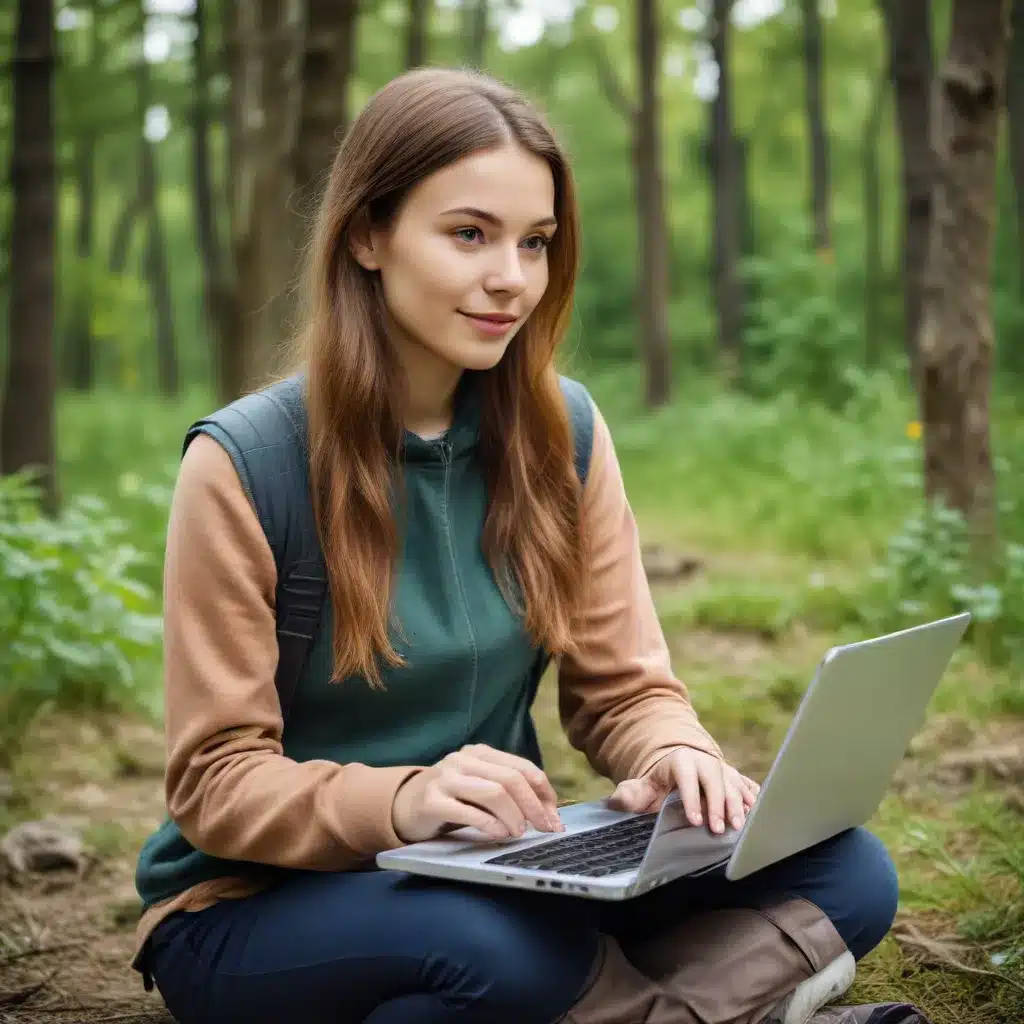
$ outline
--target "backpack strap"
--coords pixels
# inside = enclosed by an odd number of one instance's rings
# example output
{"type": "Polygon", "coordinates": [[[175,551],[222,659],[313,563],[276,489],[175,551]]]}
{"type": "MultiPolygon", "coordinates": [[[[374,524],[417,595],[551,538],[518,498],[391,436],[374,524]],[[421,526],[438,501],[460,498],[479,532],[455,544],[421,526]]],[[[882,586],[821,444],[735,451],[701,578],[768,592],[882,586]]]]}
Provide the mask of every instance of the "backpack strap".
{"type": "Polygon", "coordinates": [[[308,435],[304,398],[304,377],[297,375],[245,396],[191,426],[186,434],[184,449],[202,432],[210,436],[228,452],[271,547],[277,569],[276,628],[279,654],[275,682],[285,720],[313,638],[321,620],[327,593],[327,576],[309,494],[308,435]]]}
{"type": "Polygon", "coordinates": [[[594,427],[594,408],[592,400],[585,386],[575,380],[561,376],[559,381],[566,404],[574,440],[574,458],[577,475],[582,486],[586,483],[592,455],[594,427]]]}
{"type": "MultiPolygon", "coordinates": [[[[311,646],[322,619],[327,596],[327,573],[310,497],[308,454],[308,430],[304,396],[304,377],[296,374],[261,391],[245,396],[209,416],[194,422],[186,434],[183,452],[201,432],[213,437],[228,453],[272,549],[277,570],[276,629],[279,654],[275,678],[282,714],[285,721],[311,646]]],[[[577,381],[559,377],[574,437],[574,463],[581,485],[586,483],[593,448],[594,408],[587,389],[577,381]]]]}

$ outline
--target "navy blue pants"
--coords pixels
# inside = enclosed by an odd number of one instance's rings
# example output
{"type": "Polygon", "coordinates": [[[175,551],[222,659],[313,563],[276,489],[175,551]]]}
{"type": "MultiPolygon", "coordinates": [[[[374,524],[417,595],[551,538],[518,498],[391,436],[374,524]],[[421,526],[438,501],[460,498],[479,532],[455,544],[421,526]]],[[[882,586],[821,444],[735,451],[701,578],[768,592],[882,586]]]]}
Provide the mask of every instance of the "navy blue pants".
{"type": "Polygon", "coordinates": [[[147,965],[172,1014],[183,1024],[356,1024],[437,1024],[510,1021],[519,1024],[550,1024],[574,1005],[586,982],[601,931],[627,942],[649,936],[690,914],[719,906],[754,906],[786,896],[803,896],[825,912],[858,960],[878,944],[892,926],[899,888],[892,863],[881,842],[863,828],[846,832],[734,884],[717,875],[677,881],[632,900],[612,904],[572,897],[426,879],[398,872],[298,873],[271,889],[241,900],[225,900],[201,912],[175,913],[155,929],[147,948],[147,965]]]}

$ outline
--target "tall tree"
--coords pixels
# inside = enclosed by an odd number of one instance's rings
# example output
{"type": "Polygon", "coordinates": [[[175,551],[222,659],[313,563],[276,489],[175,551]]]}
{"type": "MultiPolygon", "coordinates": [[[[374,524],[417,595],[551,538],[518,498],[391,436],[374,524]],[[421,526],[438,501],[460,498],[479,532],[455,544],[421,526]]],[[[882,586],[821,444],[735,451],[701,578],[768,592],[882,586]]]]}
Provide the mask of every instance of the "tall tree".
{"type": "Polygon", "coordinates": [[[742,322],[743,300],[739,270],[742,236],[741,150],[733,127],[731,72],[730,68],[732,0],[714,0],[709,27],[711,47],[718,70],[717,92],[709,108],[713,207],[712,256],[712,283],[718,326],[719,353],[727,379],[734,380],[738,376],[742,357],[742,322]]]}
{"type": "Polygon", "coordinates": [[[140,51],[136,67],[136,86],[138,111],[139,179],[138,185],[140,206],[146,217],[146,239],[144,251],[144,269],[150,291],[155,331],[158,387],[163,395],[174,396],[179,392],[180,377],[174,327],[173,310],[164,226],[159,199],[159,184],[155,143],[147,136],[146,123],[152,100],[151,75],[148,61],[141,49],[146,30],[147,18],[144,0],[138,0],[138,33],[140,51]]]}
{"type": "Polygon", "coordinates": [[[865,245],[865,363],[870,366],[878,365],[881,351],[881,316],[880,311],[883,270],[882,266],[881,183],[879,152],[885,106],[889,82],[885,72],[875,84],[873,98],[865,124],[862,150],[863,160],[865,245]]]}
{"type": "Polygon", "coordinates": [[[465,48],[465,61],[471,67],[481,69],[485,68],[489,5],[488,0],[463,0],[463,27],[462,32],[465,48]]]}
{"type": "Polygon", "coordinates": [[[230,0],[225,4],[227,48],[226,53],[231,85],[228,124],[228,200],[234,287],[231,299],[231,328],[223,340],[220,387],[222,396],[234,396],[263,382],[276,368],[282,343],[286,340],[289,288],[295,269],[291,246],[280,241],[289,238],[293,225],[288,205],[294,181],[301,92],[301,74],[306,12],[302,0],[230,0]]]}
{"type": "Polygon", "coordinates": [[[1007,74],[1007,122],[1009,142],[1008,151],[1016,201],[1016,223],[1018,266],[1018,298],[1024,302],[1024,1],[1013,0],[1011,17],[1011,35],[1012,39],[1007,74]]]}
{"type": "Polygon", "coordinates": [[[831,248],[829,147],[823,96],[823,47],[819,0],[801,0],[803,32],[803,53],[805,77],[805,105],[809,139],[811,199],[815,248],[821,251],[831,248]]]}
{"type": "Polygon", "coordinates": [[[55,458],[54,260],[55,256],[56,192],[53,101],[55,58],[55,25],[54,0],[19,0],[13,66],[13,141],[10,172],[13,194],[9,314],[9,346],[0,427],[0,472],[11,473],[30,467],[38,471],[46,508],[54,512],[58,504],[55,458]]]}
{"type": "Polygon", "coordinates": [[[905,346],[912,378],[918,387],[920,374],[918,353],[934,183],[934,158],[931,141],[933,62],[931,0],[878,0],[887,35],[890,77],[893,84],[902,168],[902,233],[905,346]]]}
{"type": "Polygon", "coordinates": [[[431,11],[433,5],[432,0],[408,0],[408,17],[406,41],[405,65],[408,70],[426,64],[428,57],[428,31],[431,11]]]}
{"type": "MultiPolygon", "coordinates": [[[[87,391],[94,387],[94,343],[92,334],[93,290],[91,275],[95,238],[96,176],[96,155],[98,135],[93,118],[87,114],[80,118],[74,141],[75,182],[78,196],[75,253],[78,264],[77,287],[72,297],[65,351],[67,383],[76,390],[87,391]]],[[[84,65],[94,89],[99,82],[102,71],[102,54],[100,34],[101,8],[98,0],[90,0],[87,50],[84,65]]]]}
{"type": "Polygon", "coordinates": [[[989,438],[989,398],[994,342],[990,298],[990,271],[996,195],[996,158],[1007,61],[1009,0],[954,0],[949,51],[935,82],[933,144],[936,157],[936,180],[920,344],[922,417],[924,426],[924,469],[926,494],[966,514],[978,553],[984,552],[995,533],[995,485],[989,438]]]}
{"type": "Polygon", "coordinates": [[[295,154],[295,185],[314,198],[318,181],[328,170],[341,139],[347,131],[350,113],[348,106],[349,84],[355,70],[359,0],[307,0],[307,19],[302,64],[302,94],[295,154]]]}
{"type": "Polygon", "coordinates": [[[220,236],[212,171],[213,165],[210,134],[212,120],[210,84],[213,71],[208,35],[211,24],[206,0],[195,0],[193,15],[193,99],[190,118],[192,187],[197,241],[202,272],[204,306],[214,345],[214,374],[218,395],[225,403],[237,397],[241,371],[238,347],[242,341],[235,308],[232,268],[220,236]]]}
{"type": "Polygon", "coordinates": [[[637,0],[635,7],[635,56],[640,96],[638,104],[630,99],[599,40],[593,40],[598,76],[608,100],[623,116],[629,128],[633,161],[634,196],[637,216],[638,248],[636,297],[640,336],[639,345],[645,364],[645,402],[650,408],[668,403],[671,393],[671,357],[667,316],[668,290],[668,246],[661,164],[660,109],[657,80],[660,65],[656,0],[637,0]]]}
{"type": "Polygon", "coordinates": [[[636,180],[640,251],[639,268],[640,282],[640,329],[646,353],[646,403],[652,408],[667,403],[671,392],[671,357],[667,314],[668,296],[668,252],[663,181],[658,84],[660,69],[658,10],[657,0],[636,0],[635,39],[640,98],[636,137],[636,180]]]}

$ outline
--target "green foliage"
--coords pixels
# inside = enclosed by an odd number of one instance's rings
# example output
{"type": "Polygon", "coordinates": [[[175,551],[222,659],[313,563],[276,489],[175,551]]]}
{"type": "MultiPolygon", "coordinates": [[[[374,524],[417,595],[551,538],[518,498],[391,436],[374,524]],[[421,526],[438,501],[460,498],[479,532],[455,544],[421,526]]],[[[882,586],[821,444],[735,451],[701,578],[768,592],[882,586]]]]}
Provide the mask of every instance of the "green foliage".
{"type": "MultiPolygon", "coordinates": [[[[996,664],[1024,663],[1024,546],[1011,540],[1000,540],[989,571],[981,578],[971,556],[967,524],[961,514],[935,502],[909,517],[889,543],[885,559],[875,568],[863,602],[864,617],[875,629],[897,628],[912,621],[970,610],[973,638],[988,659],[996,664]]],[[[1019,521],[1009,521],[1009,527],[1019,527],[1019,521]]],[[[1024,688],[1019,691],[1024,705],[1024,688]]]]}
{"type": "Polygon", "coordinates": [[[860,316],[840,300],[839,289],[842,270],[829,253],[814,253],[807,240],[799,236],[770,255],[747,259],[744,273],[750,296],[744,360],[746,386],[756,395],[767,398],[786,393],[815,398],[838,410],[854,396],[863,373],[864,357],[860,316]]]}
{"type": "Polygon", "coordinates": [[[154,692],[147,674],[159,653],[160,628],[155,595],[133,573],[144,557],[132,541],[127,522],[111,516],[105,503],[97,498],[73,497],[57,520],[45,517],[40,511],[37,491],[25,475],[0,478],[0,760],[11,756],[28,723],[45,705],[70,701],[93,704],[149,704],[154,692]]]}

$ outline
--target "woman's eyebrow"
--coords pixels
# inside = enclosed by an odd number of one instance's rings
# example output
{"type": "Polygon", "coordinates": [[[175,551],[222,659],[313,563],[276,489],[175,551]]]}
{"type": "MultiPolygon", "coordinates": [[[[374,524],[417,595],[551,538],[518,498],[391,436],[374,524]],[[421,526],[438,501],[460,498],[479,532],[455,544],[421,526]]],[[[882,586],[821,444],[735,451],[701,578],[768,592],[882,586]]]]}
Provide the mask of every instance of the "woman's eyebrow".
{"type": "MultiPolygon", "coordinates": [[[[444,211],[441,216],[455,215],[455,214],[471,216],[488,222],[499,228],[503,226],[501,219],[493,214],[475,207],[459,207],[444,211]]],[[[558,223],[554,215],[536,220],[532,227],[554,226],[558,223]]]]}

